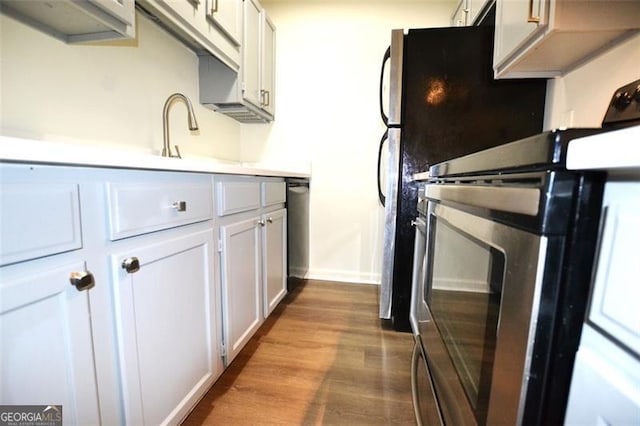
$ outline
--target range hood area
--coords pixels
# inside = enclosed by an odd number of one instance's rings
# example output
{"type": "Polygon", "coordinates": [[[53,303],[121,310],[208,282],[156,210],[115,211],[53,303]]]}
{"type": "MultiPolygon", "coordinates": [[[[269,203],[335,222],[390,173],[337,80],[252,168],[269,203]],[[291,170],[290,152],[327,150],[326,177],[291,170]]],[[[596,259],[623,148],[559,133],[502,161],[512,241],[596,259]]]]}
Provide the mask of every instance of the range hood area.
{"type": "Polygon", "coordinates": [[[241,72],[233,70],[214,57],[208,55],[199,57],[199,79],[200,103],[206,107],[235,119],[243,123],[266,123],[273,121],[273,116],[263,108],[252,103],[245,95],[246,89],[241,77],[241,72]]]}

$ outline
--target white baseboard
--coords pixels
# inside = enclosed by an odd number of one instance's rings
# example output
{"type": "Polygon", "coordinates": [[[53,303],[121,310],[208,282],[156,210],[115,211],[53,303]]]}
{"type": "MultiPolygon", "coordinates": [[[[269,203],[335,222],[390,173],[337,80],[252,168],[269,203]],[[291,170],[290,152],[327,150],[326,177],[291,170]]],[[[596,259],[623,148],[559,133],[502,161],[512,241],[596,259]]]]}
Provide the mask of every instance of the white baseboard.
{"type": "Polygon", "coordinates": [[[441,278],[434,278],[433,283],[433,289],[440,290],[450,290],[483,293],[488,293],[489,291],[488,285],[485,281],[479,280],[463,279],[441,278]]]}
{"type": "Polygon", "coordinates": [[[301,279],[306,279],[309,271],[303,268],[290,268],[289,272],[289,276],[301,279]]]}
{"type": "Polygon", "coordinates": [[[333,281],[360,284],[373,284],[380,285],[381,281],[381,277],[380,274],[364,274],[347,271],[323,270],[309,270],[307,273],[305,278],[310,279],[328,281],[333,281]]]}

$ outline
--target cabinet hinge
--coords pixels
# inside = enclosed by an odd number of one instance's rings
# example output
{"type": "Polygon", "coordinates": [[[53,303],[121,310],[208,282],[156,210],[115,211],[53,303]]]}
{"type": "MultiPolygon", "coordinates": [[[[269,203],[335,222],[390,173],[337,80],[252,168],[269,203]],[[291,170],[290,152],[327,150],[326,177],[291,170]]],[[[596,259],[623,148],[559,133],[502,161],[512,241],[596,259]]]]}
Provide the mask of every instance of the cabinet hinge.
{"type": "Polygon", "coordinates": [[[223,341],[221,344],[220,351],[220,355],[222,358],[226,358],[227,356],[227,350],[226,345],[223,341]]]}
{"type": "Polygon", "coordinates": [[[222,253],[223,249],[223,243],[221,239],[219,239],[218,242],[218,247],[217,249],[219,253],[222,253]]]}
{"type": "Polygon", "coordinates": [[[244,92],[246,91],[246,83],[243,81],[241,84],[241,91],[244,92]]]}

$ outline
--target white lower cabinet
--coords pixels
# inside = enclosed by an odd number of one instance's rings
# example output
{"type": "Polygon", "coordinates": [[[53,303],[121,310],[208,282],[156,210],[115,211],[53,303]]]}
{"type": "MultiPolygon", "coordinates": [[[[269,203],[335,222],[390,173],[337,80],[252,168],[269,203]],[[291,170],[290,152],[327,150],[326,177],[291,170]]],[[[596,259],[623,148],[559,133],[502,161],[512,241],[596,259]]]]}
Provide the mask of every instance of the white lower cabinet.
{"type": "Polygon", "coordinates": [[[179,424],[221,374],[225,363],[231,362],[286,293],[286,216],[283,179],[234,176],[219,180],[214,194],[211,175],[192,173],[124,170],[0,163],[0,343],[2,347],[0,369],[0,405],[62,405],[64,424],[125,424],[140,425],[179,424]]]}
{"type": "Polygon", "coordinates": [[[66,259],[61,261],[38,262],[36,267],[3,268],[0,272],[0,343],[2,350],[2,360],[0,374],[0,405],[62,405],[65,424],[99,424],[98,395],[92,341],[89,299],[88,291],[80,291],[70,284],[69,277],[73,272],[84,272],[85,264],[81,259],[66,259]]]}
{"type": "Polygon", "coordinates": [[[215,185],[219,230],[219,243],[223,317],[223,339],[226,352],[225,364],[229,365],[258,329],[263,322],[287,293],[286,246],[286,236],[285,181],[276,178],[240,177],[219,176],[215,185]]]}
{"type": "Polygon", "coordinates": [[[263,215],[262,222],[266,224],[263,228],[263,246],[264,260],[263,264],[264,302],[264,317],[267,317],[284,297],[287,292],[287,234],[286,209],[281,209],[274,212],[263,215]]]}
{"type": "Polygon", "coordinates": [[[129,248],[111,256],[117,337],[119,350],[120,376],[125,404],[125,420],[127,424],[175,424],[181,420],[221,373],[216,325],[217,308],[213,285],[213,231],[208,229],[169,238],[159,236],[158,241],[129,248]]]}
{"type": "Polygon", "coordinates": [[[90,301],[95,283],[94,277],[86,268],[95,266],[95,259],[84,246],[80,218],[80,178],[70,176],[64,179],[55,179],[44,166],[0,165],[0,405],[62,405],[64,424],[97,424],[101,422],[99,408],[90,301]]]}
{"type": "Polygon", "coordinates": [[[260,222],[259,218],[251,218],[220,227],[221,242],[221,269],[223,302],[226,357],[227,364],[233,360],[262,323],[261,282],[261,271],[260,222]]]}

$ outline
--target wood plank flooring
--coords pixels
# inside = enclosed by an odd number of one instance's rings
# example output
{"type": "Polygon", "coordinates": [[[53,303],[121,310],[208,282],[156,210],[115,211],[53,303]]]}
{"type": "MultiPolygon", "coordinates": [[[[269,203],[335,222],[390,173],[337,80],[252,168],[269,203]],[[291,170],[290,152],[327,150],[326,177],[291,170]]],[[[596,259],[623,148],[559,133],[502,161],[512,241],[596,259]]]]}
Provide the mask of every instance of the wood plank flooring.
{"type": "Polygon", "coordinates": [[[378,317],[378,286],[360,285],[309,280],[305,281],[292,290],[185,421],[183,425],[358,425],[415,424],[411,398],[410,365],[413,342],[411,334],[382,329],[378,317]]]}

